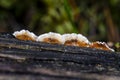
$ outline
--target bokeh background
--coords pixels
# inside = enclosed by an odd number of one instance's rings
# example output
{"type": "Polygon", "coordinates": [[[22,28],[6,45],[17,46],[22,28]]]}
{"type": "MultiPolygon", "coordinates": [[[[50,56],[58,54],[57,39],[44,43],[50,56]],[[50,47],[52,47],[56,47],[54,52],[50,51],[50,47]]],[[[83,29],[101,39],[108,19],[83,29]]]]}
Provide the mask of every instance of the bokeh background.
{"type": "Polygon", "coordinates": [[[80,33],[87,37],[90,41],[104,41],[108,43],[109,45],[110,46],[115,48],[117,50],[115,51],[120,51],[120,0],[0,0],[0,32],[13,32],[17,30],[26,29],[27,29],[33,32],[38,35],[43,33],[50,32],[57,32],[62,34],[65,33],[80,33]]]}

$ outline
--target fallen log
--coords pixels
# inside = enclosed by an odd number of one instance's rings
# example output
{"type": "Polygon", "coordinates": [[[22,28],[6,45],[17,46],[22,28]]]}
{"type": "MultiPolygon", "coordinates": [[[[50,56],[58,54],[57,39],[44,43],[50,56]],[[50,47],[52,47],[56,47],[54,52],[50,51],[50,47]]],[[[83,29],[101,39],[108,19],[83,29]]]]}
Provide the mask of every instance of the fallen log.
{"type": "Polygon", "coordinates": [[[6,34],[0,34],[0,79],[4,79],[7,80],[11,79],[14,80],[23,77],[22,79],[27,80],[37,79],[46,80],[105,80],[114,79],[119,80],[120,78],[120,54],[115,52],[100,50],[91,48],[79,47],[71,46],[67,46],[56,44],[52,44],[40,42],[29,41],[25,41],[19,40],[15,38],[10,34],[4,33],[6,34]]]}

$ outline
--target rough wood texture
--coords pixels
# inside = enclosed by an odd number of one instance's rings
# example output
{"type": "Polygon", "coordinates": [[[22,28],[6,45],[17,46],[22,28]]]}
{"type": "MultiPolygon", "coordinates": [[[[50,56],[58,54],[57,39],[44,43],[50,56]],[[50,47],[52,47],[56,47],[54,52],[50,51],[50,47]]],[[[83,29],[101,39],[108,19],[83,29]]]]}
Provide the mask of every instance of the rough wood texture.
{"type": "Polygon", "coordinates": [[[120,80],[120,54],[118,53],[100,50],[88,48],[82,48],[72,46],[56,45],[58,44],[52,45],[54,44],[43,43],[28,41],[23,41],[15,39],[12,35],[8,34],[0,34],[0,80],[120,80]]]}

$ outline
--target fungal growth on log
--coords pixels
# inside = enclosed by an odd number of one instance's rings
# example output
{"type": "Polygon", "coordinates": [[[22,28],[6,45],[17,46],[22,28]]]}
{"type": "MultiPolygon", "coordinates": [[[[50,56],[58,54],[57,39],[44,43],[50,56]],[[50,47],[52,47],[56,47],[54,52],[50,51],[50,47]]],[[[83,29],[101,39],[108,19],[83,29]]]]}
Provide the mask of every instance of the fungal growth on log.
{"type": "Polygon", "coordinates": [[[105,50],[115,51],[113,49],[109,48],[109,47],[105,42],[101,42],[97,41],[96,42],[92,42],[90,46],[92,48],[100,49],[105,50]]]}
{"type": "Polygon", "coordinates": [[[36,41],[37,36],[33,33],[28,31],[29,30],[22,30],[20,31],[16,31],[12,34],[18,39],[23,40],[29,40],[36,41]]]}
{"type": "Polygon", "coordinates": [[[70,34],[63,34],[62,36],[65,41],[64,40],[64,45],[74,46],[85,47],[89,47],[90,42],[89,42],[87,38],[80,34],[77,34],[74,33],[70,34]]]}
{"type": "Polygon", "coordinates": [[[44,42],[56,44],[64,44],[64,39],[61,37],[63,36],[57,33],[49,32],[50,33],[46,33],[38,36],[39,37],[35,40],[39,42],[44,42]]]}
{"type": "Polygon", "coordinates": [[[69,46],[73,46],[84,47],[88,47],[98,49],[110,51],[115,51],[109,47],[105,42],[100,42],[98,41],[94,42],[90,42],[86,37],[81,34],[72,33],[70,34],[64,34],[62,35],[58,33],[51,32],[39,35],[38,38],[34,33],[27,31],[29,30],[23,30],[19,31],[15,31],[13,34],[17,39],[22,40],[28,40],[40,42],[44,42],[54,44],[61,44],[69,46]]]}

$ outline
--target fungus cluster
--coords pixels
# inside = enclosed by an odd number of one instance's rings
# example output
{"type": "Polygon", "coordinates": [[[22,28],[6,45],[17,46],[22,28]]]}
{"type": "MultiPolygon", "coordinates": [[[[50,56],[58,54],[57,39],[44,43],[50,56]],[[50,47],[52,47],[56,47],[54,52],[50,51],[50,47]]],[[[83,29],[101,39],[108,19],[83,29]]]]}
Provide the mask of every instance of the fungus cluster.
{"type": "Polygon", "coordinates": [[[69,46],[74,46],[83,47],[87,47],[99,49],[103,50],[114,51],[114,50],[109,47],[105,42],[100,42],[98,41],[94,42],[90,42],[86,37],[81,34],[72,33],[70,34],[64,34],[62,35],[58,33],[51,32],[39,35],[40,36],[36,36],[34,33],[27,31],[29,30],[23,30],[19,31],[15,31],[13,34],[17,39],[24,40],[28,40],[40,42],[44,42],[54,44],[61,44],[69,46]]]}

